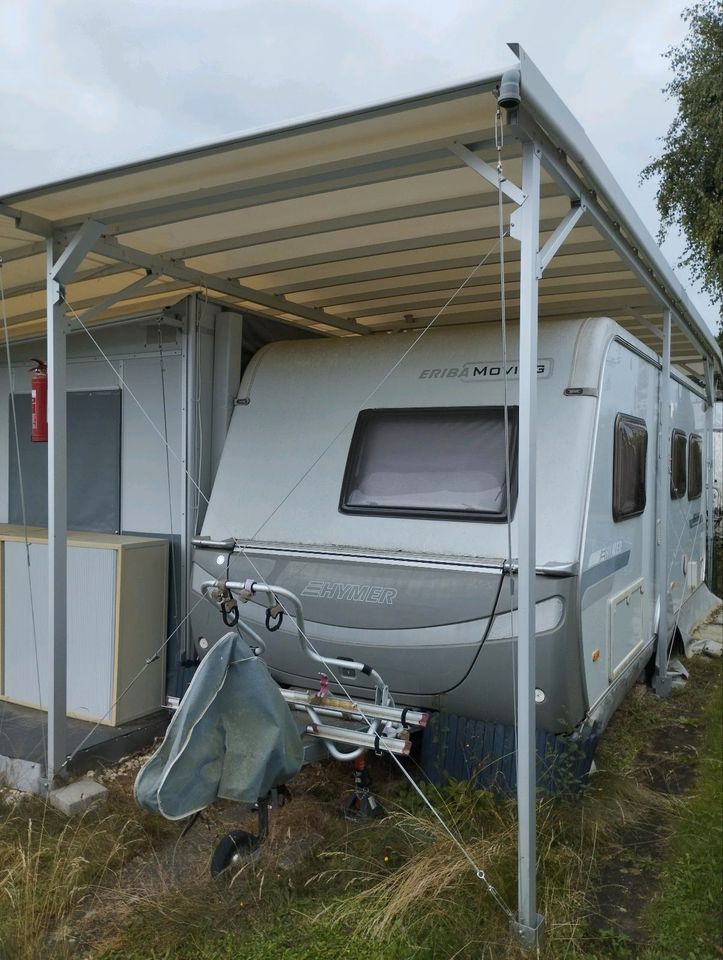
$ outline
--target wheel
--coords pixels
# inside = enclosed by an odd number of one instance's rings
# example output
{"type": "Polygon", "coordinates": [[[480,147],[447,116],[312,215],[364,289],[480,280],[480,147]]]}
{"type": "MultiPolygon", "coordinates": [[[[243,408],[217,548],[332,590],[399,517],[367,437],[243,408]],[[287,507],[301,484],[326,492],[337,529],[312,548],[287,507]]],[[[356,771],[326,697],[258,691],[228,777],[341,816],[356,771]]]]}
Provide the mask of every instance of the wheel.
{"type": "Polygon", "coordinates": [[[245,831],[239,830],[231,832],[224,836],[215,848],[211,862],[210,871],[213,878],[217,878],[225,871],[234,865],[238,866],[245,860],[251,859],[258,850],[260,845],[259,838],[245,831]]]}

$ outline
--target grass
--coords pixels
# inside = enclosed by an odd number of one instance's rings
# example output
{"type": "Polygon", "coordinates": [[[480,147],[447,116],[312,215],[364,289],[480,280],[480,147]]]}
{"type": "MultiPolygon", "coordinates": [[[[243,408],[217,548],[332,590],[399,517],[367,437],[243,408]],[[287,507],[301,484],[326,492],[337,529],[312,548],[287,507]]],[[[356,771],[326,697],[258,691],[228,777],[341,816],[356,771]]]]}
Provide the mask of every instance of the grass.
{"type": "Polygon", "coordinates": [[[57,960],[75,955],[69,924],[76,912],[89,904],[120,865],[137,854],[147,845],[149,837],[159,836],[159,824],[132,811],[127,797],[118,794],[107,810],[90,812],[76,820],[68,820],[39,799],[30,797],[19,800],[0,814],[0,960],[38,960],[47,956],[57,960]]]}
{"type": "Polygon", "coordinates": [[[671,960],[699,960],[721,954],[720,949],[723,939],[721,920],[721,879],[723,875],[723,814],[721,808],[721,772],[723,761],[723,735],[721,690],[720,685],[707,704],[703,717],[703,741],[698,768],[697,791],[686,803],[675,823],[669,845],[668,856],[660,877],[659,893],[647,911],[646,921],[656,943],[649,954],[650,958],[664,954],[671,960]]]}
{"type": "MultiPolygon", "coordinates": [[[[348,784],[348,769],[326,765],[305,770],[296,786],[296,800],[271,817],[272,833],[258,860],[248,864],[228,883],[212,883],[206,867],[215,840],[235,822],[236,808],[220,805],[181,842],[176,827],[138,812],[126,789],[114,789],[108,806],[77,821],[67,821],[37,801],[24,801],[0,817],[0,960],[84,957],[90,960],[479,960],[514,960],[526,956],[509,932],[509,920],[457,847],[406,786],[381,764],[374,772],[390,816],[373,824],[350,824],[335,815],[341,793],[348,784]]],[[[545,960],[706,960],[718,955],[721,884],[721,663],[699,658],[691,663],[692,682],[665,702],[637,687],[615,716],[599,747],[597,774],[583,795],[538,801],[539,901],[546,923],[545,960]],[[635,939],[617,922],[619,905],[627,907],[636,886],[648,902],[636,918],[635,939]],[[672,768],[690,776],[687,788],[678,796],[660,788],[672,768]],[[654,824],[653,841],[638,842],[636,832],[654,824]]],[[[506,905],[516,902],[516,827],[514,802],[457,782],[431,797],[448,822],[454,824],[471,858],[484,868],[506,905]]]]}

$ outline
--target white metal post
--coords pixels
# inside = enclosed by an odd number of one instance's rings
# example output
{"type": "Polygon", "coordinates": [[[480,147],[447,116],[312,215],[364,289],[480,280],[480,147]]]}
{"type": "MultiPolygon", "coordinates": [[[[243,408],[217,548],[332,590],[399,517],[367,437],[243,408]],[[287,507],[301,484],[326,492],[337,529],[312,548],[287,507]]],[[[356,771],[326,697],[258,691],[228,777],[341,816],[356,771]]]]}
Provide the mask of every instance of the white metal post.
{"type": "Polygon", "coordinates": [[[182,396],[181,400],[182,420],[182,449],[181,456],[183,472],[181,486],[180,562],[181,582],[178,621],[185,623],[178,636],[179,646],[184,660],[191,660],[195,653],[189,624],[185,619],[191,603],[191,541],[196,534],[195,525],[195,506],[197,490],[189,480],[189,476],[195,477],[198,452],[196,446],[196,417],[198,413],[194,400],[197,388],[196,376],[198,339],[198,323],[199,311],[198,294],[188,299],[183,337],[182,366],[182,396]]]}
{"type": "Polygon", "coordinates": [[[536,523],[536,421],[537,387],[539,200],[540,192],[540,151],[535,143],[524,143],[522,159],[522,187],[526,200],[519,210],[517,227],[521,243],[520,264],[519,450],[517,519],[519,544],[518,591],[517,740],[518,868],[518,933],[522,941],[531,948],[540,944],[543,920],[536,912],[536,752],[535,679],[536,523]]]}
{"type": "Polygon", "coordinates": [[[67,454],[66,355],[66,336],[61,284],[55,276],[61,248],[57,238],[49,238],[46,245],[47,257],[47,285],[48,445],[48,619],[50,681],[48,691],[48,753],[46,775],[49,787],[65,760],[66,752],[67,605],[67,454]]]}
{"type": "Polygon", "coordinates": [[[657,530],[655,564],[656,593],[658,609],[658,619],[655,673],[653,679],[653,689],[660,696],[667,696],[672,688],[668,672],[668,597],[667,544],[668,504],[670,497],[670,428],[671,312],[665,309],[663,317],[662,363],[660,373],[658,407],[659,411],[658,425],[656,504],[656,526],[657,530]]]}
{"type": "Polygon", "coordinates": [[[706,531],[706,581],[713,588],[714,536],[714,504],[713,495],[714,473],[714,422],[715,400],[715,384],[713,366],[710,359],[706,358],[705,364],[707,405],[706,409],[704,450],[705,454],[705,487],[706,531]]]}

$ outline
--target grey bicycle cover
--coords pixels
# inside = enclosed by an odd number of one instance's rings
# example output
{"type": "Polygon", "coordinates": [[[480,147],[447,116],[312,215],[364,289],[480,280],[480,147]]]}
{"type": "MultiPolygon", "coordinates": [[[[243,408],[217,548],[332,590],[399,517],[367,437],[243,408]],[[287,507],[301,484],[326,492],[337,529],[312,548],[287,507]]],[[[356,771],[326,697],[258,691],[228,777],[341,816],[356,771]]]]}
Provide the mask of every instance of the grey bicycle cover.
{"type": "Polygon", "coordinates": [[[254,655],[248,644],[236,632],[229,632],[219,640],[201,662],[168,728],[162,744],[139,772],[135,784],[135,799],[141,807],[171,820],[181,819],[205,808],[219,798],[251,803],[266,795],[271,788],[287,781],[302,769],[303,745],[291,712],[264,662],[254,655]]]}

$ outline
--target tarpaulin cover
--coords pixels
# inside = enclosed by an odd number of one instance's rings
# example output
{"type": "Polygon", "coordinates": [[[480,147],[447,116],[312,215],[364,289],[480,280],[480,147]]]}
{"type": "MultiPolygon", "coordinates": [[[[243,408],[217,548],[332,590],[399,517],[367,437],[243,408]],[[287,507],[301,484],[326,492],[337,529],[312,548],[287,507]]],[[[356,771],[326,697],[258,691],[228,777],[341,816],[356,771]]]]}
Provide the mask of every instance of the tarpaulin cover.
{"type": "Polygon", "coordinates": [[[263,661],[256,657],[247,643],[237,633],[227,633],[216,644],[201,663],[177,711],[173,717],[161,746],[139,772],[135,786],[136,801],[143,808],[172,820],[181,819],[205,808],[219,797],[252,804],[272,788],[291,779],[302,767],[303,748],[300,736],[289,709],[263,661]]]}

